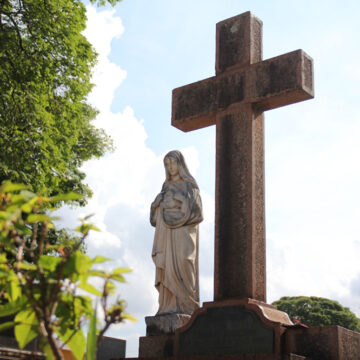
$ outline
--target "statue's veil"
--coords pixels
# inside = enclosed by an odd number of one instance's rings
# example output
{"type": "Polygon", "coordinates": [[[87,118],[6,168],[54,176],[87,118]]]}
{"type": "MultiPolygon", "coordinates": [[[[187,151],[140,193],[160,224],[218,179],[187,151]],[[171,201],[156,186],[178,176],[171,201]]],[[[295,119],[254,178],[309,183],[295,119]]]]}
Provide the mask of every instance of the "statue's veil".
{"type": "MultiPolygon", "coordinates": [[[[177,150],[174,150],[167,153],[164,158],[164,163],[166,158],[171,158],[169,157],[176,159],[179,167],[179,174],[181,178],[185,181],[192,183],[197,189],[199,187],[198,186],[195,180],[191,174],[190,173],[186,164],[184,157],[181,152],[177,150]]],[[[166,173],[166,179],[165,183],[168,183],[170,180],[170,175],[165,169],[166,173]]]]}

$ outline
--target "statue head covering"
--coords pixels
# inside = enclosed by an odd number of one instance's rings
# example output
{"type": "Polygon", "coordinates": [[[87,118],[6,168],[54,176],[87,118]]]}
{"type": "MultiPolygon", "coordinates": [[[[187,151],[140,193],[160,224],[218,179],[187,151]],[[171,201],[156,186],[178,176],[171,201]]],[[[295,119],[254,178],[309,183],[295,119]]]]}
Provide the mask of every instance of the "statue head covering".
{"type": "MultiPolygon", "coordinates": [[[[184,157],[181,152],[177,150],[174,150],[167,153],[164,158],[164,164],[166,158],[172,158],[176,159],[178,165],[179,175],[183,180],[191,183],[197,188],[199,187],[198,186],[195,180],[191,174],[190,173],[186,164],[184,157]]],[[[166,169],[166,179],[165,183],[169,182],[170,180],[170,175],[166,169]]]]}

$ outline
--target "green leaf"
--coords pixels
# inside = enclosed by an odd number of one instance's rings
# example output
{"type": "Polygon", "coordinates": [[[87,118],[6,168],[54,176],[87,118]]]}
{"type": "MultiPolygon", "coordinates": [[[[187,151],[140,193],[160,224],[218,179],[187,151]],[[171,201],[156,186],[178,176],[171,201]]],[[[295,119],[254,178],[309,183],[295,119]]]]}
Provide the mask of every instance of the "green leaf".
{"type": "Polygon", "coordinates": [[[28,224],[29,223],[44,222],[51,222],[52,220],[56,220],[59,218],[54,217],[50,217],[44,214],[30,214],[27,219],[28,224]]]}
{"type": "Polygon", "coordinates": [[[121,316],[122,318],[135,322],[139,321],[136,319],[138,318],[136,318],[133,316],[129,314],[125,313],[124,312],[121,316]]]}
{"type": "Polygon", "coordinates": [[[101,263],[106,262],[111,260],[111,259],[101,256],[96,256],[93,260],[92,258],[92,262],[93,264],[97,263],[101,263]]]}
{"type": "Polygon", "coordinates": [[[78,285],[79,288],[88,292],[94,295],[98,296],[102,296],[102,293],[98,290],[92,285],[86,282],[83,282],[78,285]]]}
{"type": "Polygon", "coordinates": [[[67,194],[65,194],[57,195],[49,198],[49,201],[52,202],[67,201],[71,201],[83,199],[83,195],[72,192],[71,192],[67,194]]]}
{"type": "Polygon", "coordinates": [[[20,196],[27,201],[30,201],[35,198],[36,200],[37,196],[35,193],[34,193],[30,191],[26,190],[22,190],[20,193],[20,196]]]}
{"type": "Polygon", "coordinates": [[[1,323],[0,326],[0,332],[1,332],[14,327],[16,323],[15,321],[8,321],[10,322],[1,323]]]}
{"type": "Polygon", "coordinates": [[[111,276],[108,273],[102,270],[90,270],[88,273],[89,276],[94,276],[104,278],[108,278],[111,276]]]}
{"type": "Polygon", "coordinates": [[[33,310],[25,310],[18,313],[15,318],[15,322],[19,324],[15,326],[15,336],[19,346],[21,350],[32,340],[38,335],[35,330],[37,325],[37,321],[35,313],[33,310]]]}
{"type": "Polygon", "coordinates": [[[42,351],[45,353],[46,357],[47,360],[55,360],[55,358],[52,351],[50,346],[48,342],[42,347],[42,351]]]}
{"type": "Polygon", "coordinates": [[[47,270],[51,272],[54,272],[56,269],[58,265],[58,264],[62,262],[62,258],[61,257],[45,255],[41,255],[38,262],[41,267],[45,270],[47,270]]]}
{"type": "Polygon", "coordinates": [[[32,206],[30,204],[26,203],[25,204],[21,206],[21,210],[27,213],[30,213],[32,210],[32,206]]]}
{"type": "Polygon", "coordinates": [[[72,330],[68,329],[65,334],[62,334],[58,332],[57,333],[60,338],[70,349],[72,353],[75,357],[78,360],[82,360],[85,352],[85,348],[86,344],[85,337],[82,331],[83,330],[77,330],[74,334],[74,330],[72,330]]]}
{"type": "Polygon", "coordinates": [[[67,344],[71,350],[73,354],[78,360],[82,360],[85,352],[85,348],[86,344],[85,337],[81,329],[74,334],[74,335],[67,344]]]}
{"type": "Polygon", "coordinates": [[[20,184],[16,184],[9,181],[4,181],[1,187],[1,191],[6,192],[12,192],[22,190],[29,189],[29,187],[28,185],[20,184]]]}
{"type": "Polygon", "coordinates": [[[23,235],[31,236],[32,234],[32,230],[28,227],[24,225],[17,223],[15,223],[14,226],[18,232],[19,232],[23,235]]]}
{"type": "Polygon", "coordinates": [[[0,253],[0,264],[4,264],[8,262],[7,257],[5,253],[0,253]]]}
{"type": "Polygon", "coordinates": [[[92,302],[90,297],[81,295],[77,295],[74,302],[76,308],[81,308],[81,311],[89,317],[92,316],[93,309],[92,306],[92,302]]]}
{"type": "Polygon", "coordinates": [[[20,263],[20,269],[34,271],[38,270],[37,269],[36,265],[28,263],[23,261],[23,262],[20,263]]]}
{"type": "Polygon", "coordinates": [[[18,312],[19,310],[24,309],[24,308],[27,303],[27,299],[24,297],[20,297],[15,301],[11,301],[3,305],[0,305],[0,317],[2,317],[14,314],[18,312]]]}
{"type": "Polygon", "coordinates": [[[84,254],[79,251],[77,251],[74,253],[75,261],[75,270],[80,274],[81,274],[87,273],[88,269],[89,271],[92,265],[92,262],[90,257],[84,254]]]}
{"type": "Polygon", "coordinates": [[[11,279],[8,287],[9,293],[9,299],[12,301],[16,301],[21,295],[21,289],[18,278],[16,276],[16,281],[15,279],[11,279]]]}
{"type": "Polygon", "coordinates": [[[120,282],[121,282],[125,283],[126,281],[126,280],[122,275],[118,274],[111,274],[110,278],[113,280],[120,282]]]}
{"type": "Polygon", "coordinates": [[[128,268],[126,268],[120,267],[122,268],[117,268],[113,270],[110,277],[112,278],[110,279],[120,282],[126,282],[126,280],[122,274],[124,273],[128,273],[132,272],[132,270],[128,268]]]}
{"type": "Polygon", "coordinates": [[[97,311],[97,304],[95,304],[94,312],[93,313],[90,319],[89,329],[88,332],[87,339],[86,356],[86,360],[96,360],[96,352],[97,338],[96,331],[97,311]]]}
{"type": "Polygon", "coordinates": [[[87,274],[90,269],[92,265],[92,261],[91,258],[84,254],[79,251],[77,251],[70,257],[69,257],[64,267],[64,275],[70,277],[74,280],[75,280],[74,276],[76,277],[78,275],[87,274]]]}
{"type": "Polygon", "coordinates": [[[113,274],[117,274],[128,273],[132,272],[132,269],[128,268],[120,267],[121,268],[117,268],[112,271],[113,274]]]}
{"type": "Polygon", "coordinates": [[[99,232],[101,231],[100,229],[91,224],[83,224],[81,225],[74,230],[83,234],[86,234],[91,230],[99,232]]]}

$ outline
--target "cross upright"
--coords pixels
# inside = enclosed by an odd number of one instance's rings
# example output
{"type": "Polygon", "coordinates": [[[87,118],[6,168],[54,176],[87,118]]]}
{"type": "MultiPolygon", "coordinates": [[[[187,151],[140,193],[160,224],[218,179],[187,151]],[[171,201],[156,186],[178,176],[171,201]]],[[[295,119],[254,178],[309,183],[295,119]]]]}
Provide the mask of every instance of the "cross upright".
{"type": "Polygon", "coordinates": [[[218,22],[216,29],[216,76],[178,88],[173,90],[172,107],[172,125],[183,131],[189,131],[216,124],[216,192],[214,301],[232,298],[249,298],[266,302],[265,210],[264,193],[264,111],[313,98],[313,66],[312,59],[300,49],[262,62],[262,21],[249,12],[218,22]]]}

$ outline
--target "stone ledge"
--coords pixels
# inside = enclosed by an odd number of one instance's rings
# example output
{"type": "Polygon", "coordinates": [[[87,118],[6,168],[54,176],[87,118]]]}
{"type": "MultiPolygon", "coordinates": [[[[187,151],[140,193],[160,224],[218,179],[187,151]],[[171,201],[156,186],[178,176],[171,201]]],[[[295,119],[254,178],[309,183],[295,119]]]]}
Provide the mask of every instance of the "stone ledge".
{"type": "Polygon", "coordinates": [[[339,326],[334,325],[332,326],[327,326],[304,328],[288,328],[285,334],[285,348],[286,352],[290,352],[309,357],[313,360],[358,360],[360,357],[360,333],[343,328],[339,326]]]}
{"type": "Polygon", "coordinates": [[[267,355],[261,354],[259,355],[232,355],[210,356],[198,356],[176,357],[166,357],[156,356],[150,358],[148,357],[130,358],[126,358],[126,360],[185,360],[311,360],[305,357],[294,354],[290,354],[282,356],[272,355],[267,355]]]}

